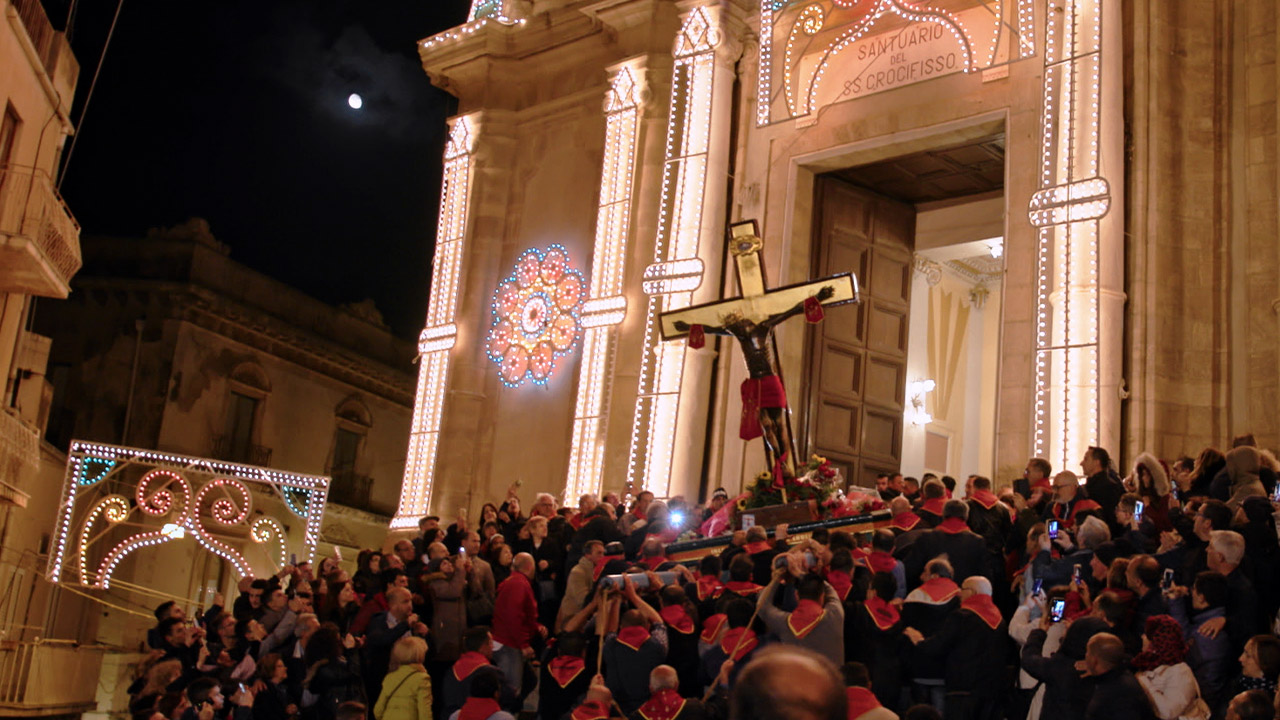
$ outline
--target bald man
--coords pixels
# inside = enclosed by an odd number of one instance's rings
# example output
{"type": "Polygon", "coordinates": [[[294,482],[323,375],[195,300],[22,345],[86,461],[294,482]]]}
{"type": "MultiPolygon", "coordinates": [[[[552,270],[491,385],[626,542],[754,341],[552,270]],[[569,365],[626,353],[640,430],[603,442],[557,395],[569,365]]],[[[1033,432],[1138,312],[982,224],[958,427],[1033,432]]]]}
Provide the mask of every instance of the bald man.
{"type": "Polygon", "coordinates": [[[729,720],[846,720],[848,703],[843,681],[837,669],[821,655],[797,646],[778,644],[762,649],[742,669],[735,681],[730,702],[729,720]]]}
{"type": "Polygon", "coordinates": [[[649,679],[650,698],[629,716],[630,720],[702,720],[707,716],[700,700],[682,698],[678,691],[679,681],[678,674],[674,667],[664,664],[656,667],[650,672],[649,679]]]}
{"type": "Polygon", "coordinates": [[[531,582],[534,576],[536,567],[533,557],[527,553],[519,553],[513,558],[511,575],[499,585],[495,605],[492,634],[495,644],[493,661],[504,673],[506,682],[516,695],[520,694],[524,660],[534,655],[531,643],[534,637],[546,637],[546,628],[538,622],[538,608],[531,582]]]}
{"type": "Polygon", "coordinates": [[[1092,687],[1092,696],[1088,704],[1085,715],[1085,720],[1145,720],[1156,717],[1147,695],[1139,682],[1129,670],[1123,642],[1116,636],[1110,633],[1098,633],[1088,641],[1085,659],[1076,666],[1085,672],[1085,684],[1092,687]]]}
{"type": "Polygon", "coordinates": [[[988,578],[973,575],[963,581],[960,590],[960,607],[948,616],[936,634],[927,639],[912,627],[903,631],[914,644],[917,657],[940,661],[945,668],[945,698],[944,713],[947,720],[976,720],[998,717],[1003,686],[999,679],[1006,651],[1007,631],[1006,624],[991,597],[992,587],[988,578]],[[997,672],[993,678],[993,667],[997,672]]]}

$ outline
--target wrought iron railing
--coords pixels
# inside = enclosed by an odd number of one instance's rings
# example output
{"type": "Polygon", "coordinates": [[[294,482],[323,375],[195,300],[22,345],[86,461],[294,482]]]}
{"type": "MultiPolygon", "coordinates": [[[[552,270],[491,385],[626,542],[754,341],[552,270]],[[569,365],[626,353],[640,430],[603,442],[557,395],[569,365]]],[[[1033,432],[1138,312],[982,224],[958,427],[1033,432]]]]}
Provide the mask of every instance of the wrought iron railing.
{"type": "Polygon", "coordinates": [[[40,0],[9,0],[15,8],[20,19],[48,74],[52,76],[57,53],[56,49],[59,33],[53,27],[49,20],[40,0]]]}
{"type": "Polygon", "coordinates": [[[0,234],[27,236],[38,247],[66,284],[82,265],[80,245],[80,227],[46,172],[33,167],[17,165],[0,166],[0,234]]]}
{"type": "Polygon", "coordinates": [[[233,442],[231,437],[227,435],[218,435],[213,438],[211,456],[216,459],[256,466],[269,466],[273,452],[271,448],[253,444],[238,444],[233,442]]]}
{"type": "Polygon", "coordinates": [[[389,515],[395,509],[372,501],[372,488],[374,481],[372,477],[358,474],[353,471],[337,471],[332,473],[328,496],[330,502],[370,512],[389,515]]]}

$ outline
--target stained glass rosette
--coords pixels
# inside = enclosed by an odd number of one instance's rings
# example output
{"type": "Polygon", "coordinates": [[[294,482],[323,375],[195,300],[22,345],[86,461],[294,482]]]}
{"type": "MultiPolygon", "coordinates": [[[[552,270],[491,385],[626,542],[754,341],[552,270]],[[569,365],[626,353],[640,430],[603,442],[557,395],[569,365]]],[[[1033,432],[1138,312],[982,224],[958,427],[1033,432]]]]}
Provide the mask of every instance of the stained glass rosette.
{"type": "Polygon", "coordinates": [[[499,367],[500,379],[509,387],[516,387],[528,380],[540,385],[545,384],[554,372],[556,359],[573,351],[581,332],[579,313],[586,291],[586,284],[581,273],[571,266],[567,251],[562,245],[554,245],[544,250],[528,249],[517,259],[513,273],[499,284],[492,301],[493,320],[488,337],[487,354],[499,367]]]}

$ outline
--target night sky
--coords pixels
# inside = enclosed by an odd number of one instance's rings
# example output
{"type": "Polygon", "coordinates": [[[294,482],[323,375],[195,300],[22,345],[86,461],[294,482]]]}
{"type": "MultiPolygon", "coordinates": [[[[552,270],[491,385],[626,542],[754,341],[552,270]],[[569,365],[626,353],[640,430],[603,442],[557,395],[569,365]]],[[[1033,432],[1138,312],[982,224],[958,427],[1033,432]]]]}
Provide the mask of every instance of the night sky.
{"type": "MultiPolygon", "coordinates": [[[[333,305],[373,298],[393,331],[414,339],[424,320],[438,200],[445,121],[457,105],[451,97],[431,86],[417,59],[416,41],[464,22],[469,0],[126,0],[64,178],[62,192],[86,235],[142,236],[151,227],[171,226],[193,216],[204,217],[235,259],[333,305]],[[360,93],[365,104],[359,112],[347,106],[350,93],[360,93]]],[[[72,118],[77,120],[117,2],[79,0],[71,24],[72,45],[82,69],[72,118]]],[[[44,0],[55,28],[65,26],[70,0],[44,0]]]]}

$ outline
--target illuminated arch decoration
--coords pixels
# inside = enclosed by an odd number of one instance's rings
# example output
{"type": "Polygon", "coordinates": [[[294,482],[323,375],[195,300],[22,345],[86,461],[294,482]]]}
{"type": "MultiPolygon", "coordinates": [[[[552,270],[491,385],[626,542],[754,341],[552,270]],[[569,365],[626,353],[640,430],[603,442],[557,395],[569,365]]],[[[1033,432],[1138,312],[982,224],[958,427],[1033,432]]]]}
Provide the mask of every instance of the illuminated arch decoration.
{"type": "Polygon", "coordinates": [[[758,125],[811,116],[825,106],[955,73],[987,70],[1035,54],[1032,0],[992,0],[983,4],[965,0],[828,0],[761,0],[761,61],[759,67],[758,125]]]}
{"type": "Polygon", "coordinates": [[[544,250],[528,249],[517,259],[513,273],[499,284],[492,301],[493,319],[488,336],[487,351],[489,358],[498,364],[500,380],[508,387],[517,387],[527,380],[539,385],[545,384],[554,372],[556,359],[569,354],[577,344],[581,331],[579,315],[586,289],[582,274],[571,266],[567,250],[557,243],[544,250]]]}
{"type": "Polygon", "coordinates": [[[275,572],[291,548],[300,557],[313,558],[329,482],[327,477],[287,473],[269,469],[140,449],[72,441],[55,534],[55,544],[47,574],[53,582],[75,582],[86,587],[107,590],[122,561],[137,550],[190,538],[203,548],[227,560],[239,575],[265,576],[275,572]],[[74,580],[65,575],[68,562],[78,571],[74,580]],[[250,549],[258,549],[256,567],[250,549]]]}

